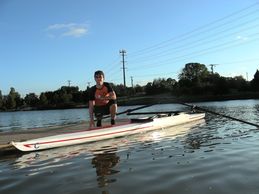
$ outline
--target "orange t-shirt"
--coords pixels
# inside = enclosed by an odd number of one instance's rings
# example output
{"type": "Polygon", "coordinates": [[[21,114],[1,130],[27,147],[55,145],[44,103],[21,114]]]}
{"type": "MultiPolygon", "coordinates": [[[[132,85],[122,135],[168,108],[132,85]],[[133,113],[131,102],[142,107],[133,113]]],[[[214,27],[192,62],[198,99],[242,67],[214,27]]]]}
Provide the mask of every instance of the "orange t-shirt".
{"type": "Polygon", "coordinates": [[[113,90],[109,83],[105,82],[104,81],[102,88],[99,89],[95,86],[94,86],[90,89],[89,96],[89,100],[91,101],[95,101],[95,106],[103,106],[109,103],[109,100],[102,100],[97,98],[102,97],[108,96],[110,92],[113,92],[113,90]]]}

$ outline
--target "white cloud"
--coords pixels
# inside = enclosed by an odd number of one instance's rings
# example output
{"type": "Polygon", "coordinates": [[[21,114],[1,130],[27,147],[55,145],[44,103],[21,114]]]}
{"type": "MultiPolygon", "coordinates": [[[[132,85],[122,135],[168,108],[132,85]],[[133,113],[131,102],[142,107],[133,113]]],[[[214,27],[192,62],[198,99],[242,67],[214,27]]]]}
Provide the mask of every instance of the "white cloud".
{"type": "Polygon", "coordinates": [[[79,37],[83,36],[87,33],[87,29],[85,28],[80,27],[76,28],[68,29],[70,30],[62,34],[65,36],[68,36],[79,37]]]}
{"type": "Polygon", "coordinates": [[[248,39],[248,37],[243,36],[239,35],[235,37],[237,38],[236,39],[243,41],[249,40],[248,39]]]}
{"type": "Polygon", "coordinates": [[[47,27],[46,31],[48,32],[48,36],[52,38],[65,36],[76,37],[76,38],[81,37],[87,34],[88,30],[87,26],[86,24],[68,23],[66,24],[54,24],[47,27]]]}

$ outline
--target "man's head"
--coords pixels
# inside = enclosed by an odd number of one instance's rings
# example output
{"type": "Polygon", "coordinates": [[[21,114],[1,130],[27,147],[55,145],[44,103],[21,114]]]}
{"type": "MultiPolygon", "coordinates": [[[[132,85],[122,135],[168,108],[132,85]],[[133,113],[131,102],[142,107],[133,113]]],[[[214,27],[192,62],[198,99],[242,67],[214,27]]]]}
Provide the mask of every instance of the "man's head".
{"type": "Polygon", "coordinates": [[[95,77],[98,76],[102,75],[104,78],[104,74],[103,71],[99,70],[95,72],[94,75],[95,77]]]}
{"type": "Polygon", "coordinates": [[[104,80],[104,75],[103,71],[99,70],[95,72],[94,75],[95,80],[97,84],[102,85],[104,80]]]}

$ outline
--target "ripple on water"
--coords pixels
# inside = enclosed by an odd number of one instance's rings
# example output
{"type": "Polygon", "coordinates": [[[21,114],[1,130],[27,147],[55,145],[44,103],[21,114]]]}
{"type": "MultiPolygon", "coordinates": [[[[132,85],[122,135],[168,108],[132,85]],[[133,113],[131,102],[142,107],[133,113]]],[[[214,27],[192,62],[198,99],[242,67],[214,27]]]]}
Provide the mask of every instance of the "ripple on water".
{"type": "MultiPolygon", "coordinates": [[[[205,123],[197,126],[187,127],[180,127],[167,130],[157,130],[153,133],[146,133],[94,143],[68,147],[27,154],[0,161],[0,193],[32,193],[45,194],[47,190],[56,193],[89,193],[93,194],[108,193],[116,194],[128,192],[130,193],[153,194],[161,193],[165,194],[180,193],[233,194],[258,193],[259,165],[258,161],[259,153],[259,131],[248,125],[228,120],[224,118],[207,115],[205,123]]],[[[239,114],[236,102],[222,108],[217,102],[213,110],[226,114],[248,120],[250,114],[239,114]]],[[[249,107],[245,112],[254,111],[254,105],[249,107]]]]}

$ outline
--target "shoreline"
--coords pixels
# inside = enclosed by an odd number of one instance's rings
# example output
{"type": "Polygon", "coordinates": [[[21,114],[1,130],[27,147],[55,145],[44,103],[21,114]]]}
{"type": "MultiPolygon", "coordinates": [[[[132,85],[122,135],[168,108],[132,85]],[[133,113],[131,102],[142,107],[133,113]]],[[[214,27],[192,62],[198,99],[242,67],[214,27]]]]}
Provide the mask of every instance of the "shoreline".
{"type": "Polygon", "coordinates": [[[204,102],[220,101],[233,100],[244,100],[255,99],[259,99],[259,93],[254,93],[248,92],[246,93],[239,94],[223,95],[217,95],[197,96],[174,96],[170,94],[162,94],[150,96],[129,97],[125,97],[118,100],[119,101],[118,105],[128,106],[133,105],[154,104],[163,104],[178,103],[187,102],[185,103],[204,102]]]}
{"type": "MultiPolygon", "coordinates": [[[[165,93],[154,95],[144,95],[134,96],[118,97],[117,102],[119,107],[120,106],[132,106],[136,105],[155,104],[162,104],[179,103],[186,102],[184,103],[205,102],[215,101],[236,100],[237,100],[259,99],[259,92],[242,92],[244,93],[239,93],[227,95],[217,95],[195,96],[176,96],[169,93],[165,93]]],[[[58,110],[67,109],[84,108],[88,108],[88,104],[76,104],[78,105],[70,106],[72,105],[66,106],[55,106],[42,108],[42,107],[37,108],[35,107],[28,107],[20,109],[4,110],[0,110],[0,112],[6,112],[27,111],[48,110],[58,110]]]]}

